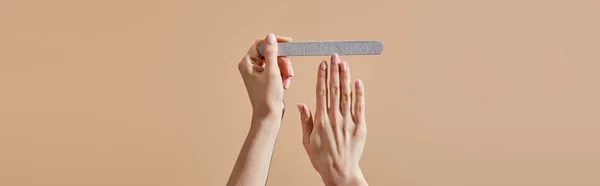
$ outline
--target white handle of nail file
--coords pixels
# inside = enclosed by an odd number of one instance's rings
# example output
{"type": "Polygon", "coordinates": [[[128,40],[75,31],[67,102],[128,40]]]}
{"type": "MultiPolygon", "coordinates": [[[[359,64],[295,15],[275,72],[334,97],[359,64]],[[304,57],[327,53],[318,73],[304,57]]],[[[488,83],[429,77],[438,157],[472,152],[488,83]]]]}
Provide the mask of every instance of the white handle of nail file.
{"type": "MultiPolygon", "coordinates": [[[[383,53],[384,46],[381,41],[327,41],[323,42],[292,42],[278,43],[279,48],[278,56],[328,56],[336,54],[341,55],[377,55],[383,53]]],[[[258,47],[258,51],[261,56],[263,56],[263,42],[258,47]]]]}

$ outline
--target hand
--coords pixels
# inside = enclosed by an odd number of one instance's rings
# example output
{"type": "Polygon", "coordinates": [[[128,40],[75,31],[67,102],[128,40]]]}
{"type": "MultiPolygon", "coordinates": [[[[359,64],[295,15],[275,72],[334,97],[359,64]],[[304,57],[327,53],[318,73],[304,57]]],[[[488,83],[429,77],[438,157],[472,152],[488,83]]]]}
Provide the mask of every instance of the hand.
{"type": "Polygon", "coordinates": [[[359,162],[363,152],[367,131],[365,117],[365,103],[364,92],[362,81],[358,80],[352,86],[348,64],[347,62],[340,62],[339,56],[335,55],[331,57],[329,86],[327,83],[327,62],[323,61],[320,65],[318,70],[316,91],[317,101],[314,118],[307,106],[304,104],[297,104],[301,117],[303,136],[303,144],[313,166],[321,176],[326,185],[368,185],[359,166],[359,162]],[[352,94],[352,88],[354,88],[355,95],[354,100],[352,94]]]}
{"type": "Polygon", "coordinates": [[[259,40],[254,43],[248,52],[239,63],[238,67],[244,81],[253,109],[252,123],[245,141],[240,152],[228,181],[227,185],[265,185],[267,178],[275,142],[285,107],[283,103],[283,90],[288,88],[293,74],[292,68],[290,60],[285,57],[278,57],[278,49],[277,42],[289,42],[292,38],[282,37],[276,37],[272,34],[268,34],[265,40],[259,40]],[[257,48],[259,44],[266,40],[263,50],[264,52],[264,57],[259,56],[257,48]]]}
{"type": "Polygon", "coordinates": [[[267,117],[276,117],[279,121],[284,114],[283,94],[283,90],[289,88],[292,76],[294,76],[291,61],[286,57],[278,57],[278,42],[288,42],[293,39],[286,37],[276,37],[272,34],[268,34],[265,40],[257,40],[251,47],[248,52],[238,64],[238,68],[240,72],[247,90],[253,110],[253,118],[263,119],[267,117]],[[264,57],[260,56],[257,49],[258,45],[263,42],[266,44],[263,45],[264,57]]]}

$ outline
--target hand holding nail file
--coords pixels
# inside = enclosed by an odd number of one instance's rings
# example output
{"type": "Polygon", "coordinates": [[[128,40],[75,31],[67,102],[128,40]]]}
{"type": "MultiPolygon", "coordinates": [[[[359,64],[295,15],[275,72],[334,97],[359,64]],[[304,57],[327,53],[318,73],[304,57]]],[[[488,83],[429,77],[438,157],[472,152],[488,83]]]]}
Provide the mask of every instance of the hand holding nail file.
{"type": "MultiPolygon", "coordinates": [[[[327,41],[325,42],[292,42],[278,43],[278,56],[328,56],[336,54],[341,55],[377,55],[382,53],[384,46],[381,41],[327,41]]],[[[261,56],[263,56],[263,42],[258,47],[258,51],[261,56]]]]}

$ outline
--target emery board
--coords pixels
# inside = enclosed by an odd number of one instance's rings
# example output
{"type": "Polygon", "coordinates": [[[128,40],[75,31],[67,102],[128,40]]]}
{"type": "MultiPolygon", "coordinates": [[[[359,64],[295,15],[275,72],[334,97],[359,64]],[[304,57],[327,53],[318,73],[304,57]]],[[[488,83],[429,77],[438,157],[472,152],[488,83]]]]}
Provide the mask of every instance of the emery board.
{"type": "MultiPolygon", "coordinates": [[[[278,43],[278,56],[328,56],[336,54],[341,55],[377,55],[382,53],[384,46],[381,41],[322,41],[320,42],[286,42],[278,43]]],[[[258,47],[259,55],[263,56],[263,42],[258,47]]]]}

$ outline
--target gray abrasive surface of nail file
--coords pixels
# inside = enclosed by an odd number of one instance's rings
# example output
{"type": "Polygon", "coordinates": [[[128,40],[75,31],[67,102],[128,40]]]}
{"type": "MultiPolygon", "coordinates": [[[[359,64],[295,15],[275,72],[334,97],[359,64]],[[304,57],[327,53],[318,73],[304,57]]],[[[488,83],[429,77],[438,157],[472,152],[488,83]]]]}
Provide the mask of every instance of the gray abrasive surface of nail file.
{"type": "MultiPolygon", "coordinates": [[[[328,56],[336,54],[341,55],[377,55],[383,53],[384,46],[381,41],[322,41],[320,42],[292,42],[278,43],[278,56],[328,56]]],[[[258,47],[258,51],[261,56],[263,56],[263,42],[258,47]]]]}

